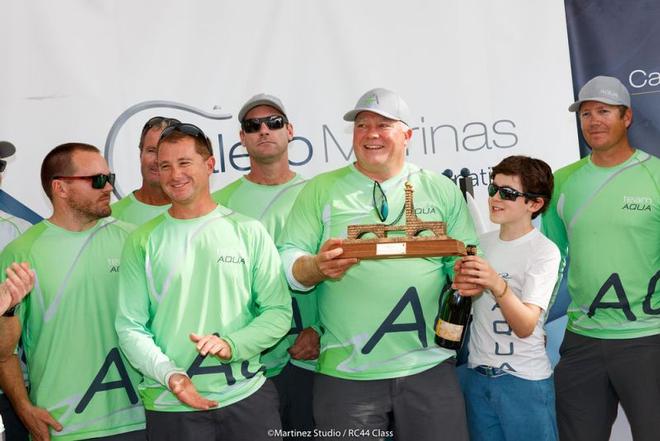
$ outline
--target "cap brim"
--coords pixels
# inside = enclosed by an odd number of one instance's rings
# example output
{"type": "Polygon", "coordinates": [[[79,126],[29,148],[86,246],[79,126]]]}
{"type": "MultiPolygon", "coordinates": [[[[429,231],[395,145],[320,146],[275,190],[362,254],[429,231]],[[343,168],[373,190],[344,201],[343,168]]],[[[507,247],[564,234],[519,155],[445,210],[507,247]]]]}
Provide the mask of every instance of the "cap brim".
{"type": "Polygon", "coordinates": [[[619,106],[617,105],[622,105],[628,107],[625,103],[621,103],[621,102],[600,97],[596,97],[594,98],[586,98],[575,102],[569,106],[568,110],[571,112],[575,112],[579,111],[581,104],[587,101],[593,101],[600,102],[605,104],[619,106]]]}

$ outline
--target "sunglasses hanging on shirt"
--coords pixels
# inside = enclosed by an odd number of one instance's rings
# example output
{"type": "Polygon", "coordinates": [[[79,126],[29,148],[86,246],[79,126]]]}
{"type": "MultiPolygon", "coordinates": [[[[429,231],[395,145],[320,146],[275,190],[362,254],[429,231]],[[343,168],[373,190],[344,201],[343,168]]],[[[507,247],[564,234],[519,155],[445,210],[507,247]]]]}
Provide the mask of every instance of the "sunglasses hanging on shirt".
{"type": "MultiPolygon", "coordinates": [[[[376,181],[374,181],[373,189],[372,191],[373,205],[381,222],[385,222],[388,216],[389,212],[389,206],[387,198],[385,193],[380,184],[376,181]]],[[[393,225],[397,223],[402,217],[405,210],[405,203],[395,220],[387,225],[393,225]]]]}

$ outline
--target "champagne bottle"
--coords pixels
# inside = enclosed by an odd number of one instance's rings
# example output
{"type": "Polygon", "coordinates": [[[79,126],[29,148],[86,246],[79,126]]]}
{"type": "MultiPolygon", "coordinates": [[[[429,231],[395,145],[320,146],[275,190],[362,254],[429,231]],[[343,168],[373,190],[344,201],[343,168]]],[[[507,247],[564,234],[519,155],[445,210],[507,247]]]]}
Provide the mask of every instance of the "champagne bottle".
{"type": "MultiPolygon", "coordinates": [[[[440,296],[439,303],[439,310],[438,319],[435,330],[435,342],[440,346],[448,349],[457,350],[461,347],[470,315],[472,302],[470,297],[461,296],[457,290],[449,287],[444,294],[440,296]]],[[[471,245],[467,246],[467,255],[476,255],[476,246],[471,245]]]]}

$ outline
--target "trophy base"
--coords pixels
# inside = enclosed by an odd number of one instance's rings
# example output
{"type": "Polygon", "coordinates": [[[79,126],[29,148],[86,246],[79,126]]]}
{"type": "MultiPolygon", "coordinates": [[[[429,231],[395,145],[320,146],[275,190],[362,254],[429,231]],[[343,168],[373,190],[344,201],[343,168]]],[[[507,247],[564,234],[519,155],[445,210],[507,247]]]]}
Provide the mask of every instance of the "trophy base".
{"type": "Polygon", "coordinates": [[[441,239],[426,237],[399,237],[395,238],[363,239],[349,239],[343,240],[341,246],[344,252],[338,257],[343,258],[356,258],[365,260],[372,259],[409,258],[467,255],[466,248],[463,242],[451,239],[441,239]]]}

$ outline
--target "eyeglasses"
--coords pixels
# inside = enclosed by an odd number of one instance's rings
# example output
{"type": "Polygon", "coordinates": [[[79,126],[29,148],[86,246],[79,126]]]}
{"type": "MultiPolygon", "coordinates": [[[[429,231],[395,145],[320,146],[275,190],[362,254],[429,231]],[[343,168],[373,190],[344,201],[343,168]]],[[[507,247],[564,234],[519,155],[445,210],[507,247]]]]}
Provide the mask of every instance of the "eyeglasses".
{"type": "MultiPolygon", "coordinates": [[[[389,212],[389,207],[386,195],[384,191],[378,182],[374,180],[374,184],[372,192],[373,205],[381,222],[385,222],[388,216],[389,212]]],[[[393,225],[397,223],[401,218],[405,210],[405,203],[401,211],[398,215],[395,220],[387,225],[393,225]]]]}
{"type": "Polygon", "coordinates": [[[258,132],[261,128],[261,124],[265,123],[269,130],[278,130],[283,128],[288,121],[285,116],[279,115],[272,115],[267,117],[246,119],[241,122],[242,130],[246,133],[254,133],[258,132]]]}
{"type": "Polygon", "coordinates": [[[211,143],[209,139],[200,128],[192,124],[188,123],[183,123],[177,122],[165,128],[162,132],[159,139],[159,143],[176,131],[193,137],[198,139],[203,142],[209,153],[212,157],[213,152],[211,143]]]}
{"type": "Polygon", "coordinates": [[[53,177],[53,180],[90,180],[92,188],[97,189],[103,189],[107,183],[114,187],[116,176],[113,172],[108,174],[100,174],[89,176],[57,176],[53,177]]]}
{"type": "Polygon", "coordinates": [[[4,160],[0,160],[0,173],[4,172],[5,168],[6,168],[7,162],[4,160]]]}
{"type": "Polygon", "coordinates": [[[488,196],[493,197],[499,192],[500,199],[510,201],[515,201],[519,197],[523,196],[529,199],[534,199],[544,196],[536,193],[520,192],[509,187],[501,187],[493,183],[488,185],[488,196]]]}

